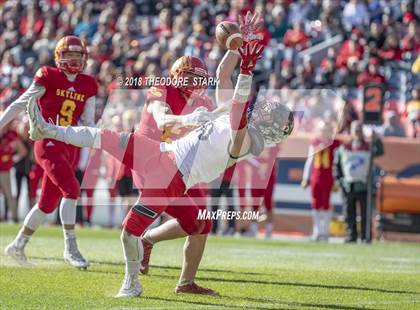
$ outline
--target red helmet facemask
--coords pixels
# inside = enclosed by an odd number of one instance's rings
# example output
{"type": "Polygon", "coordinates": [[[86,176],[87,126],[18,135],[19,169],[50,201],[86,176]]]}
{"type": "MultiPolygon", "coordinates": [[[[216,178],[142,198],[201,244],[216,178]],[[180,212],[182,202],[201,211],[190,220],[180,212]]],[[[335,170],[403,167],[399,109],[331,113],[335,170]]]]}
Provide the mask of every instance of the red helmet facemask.
{"type": "Polygon", "coordinates": [[[191,56],[182,56],[181,58],[177,59],[171,68],[170,73],[171,77],[179,80],[183,79],[184,81],[188,80],[188,83],[181,83],[183,84],[177,88],[188,97],[187,98],[195,97],[204,95],[207,88],[208,71],[206,66],[199,58],[191,56]]]}
{"type": "Polygon", "coordinates": [[[86,64],[87,60],[87,50],[82,40],[75,36],[66,36],[61,39],[57,44],[54,53],[55,62],[58,69],[72,74],[76,74],[82,72],[86,64]],[[77,52],[81,54],[80,59],[66,58],[64,54],[68,52],[77,52]]]}

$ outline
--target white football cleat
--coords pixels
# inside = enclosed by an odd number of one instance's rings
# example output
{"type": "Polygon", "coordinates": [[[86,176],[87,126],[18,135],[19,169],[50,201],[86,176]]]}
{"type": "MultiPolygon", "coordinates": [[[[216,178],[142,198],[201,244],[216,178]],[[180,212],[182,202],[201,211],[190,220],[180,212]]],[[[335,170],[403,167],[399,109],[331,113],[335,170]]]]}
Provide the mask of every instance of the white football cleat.
{"type": "Polygon", "coordinates": [[[40,140],[46,138],[54,138],[57,133],[56,129],[54,125],[46,122],[42,116],[38,106],[36,98],[32,97],[29,101],[27,108],[27,110],[29,117],[29,127],[30,125],[29,133],[29,137],[34,141],[40,140]]]}
{"type": "Polygon", "coordinates": [[[86,270],[89,265],[89,263],[81,254],[79,250],[77,245],[76,238],[65,239],[66,246],[65,244],[64,256],[64,260],[74,267],[77,268],[86,270]]]}
{"type": "Polygon", "coordinates": [[[122,286],[119,291],[117,295],[115,295],[115,298],[123,298],[136,297],[140,296],[143,290],[143,289],[138,279],[138,275],[137,274],[135,275],[126,275],[124,278],[122,286]]]}
{"type": "Polygon", "coordinates": [[[24,252],[24,248],[19,248],[17,247],[12,243],[6,247],[4,251],[5,255],[10,257],[16,261],[19,265],[26,266],[31,266],[33,265],[29,263],[26,256],[24,252]]]}

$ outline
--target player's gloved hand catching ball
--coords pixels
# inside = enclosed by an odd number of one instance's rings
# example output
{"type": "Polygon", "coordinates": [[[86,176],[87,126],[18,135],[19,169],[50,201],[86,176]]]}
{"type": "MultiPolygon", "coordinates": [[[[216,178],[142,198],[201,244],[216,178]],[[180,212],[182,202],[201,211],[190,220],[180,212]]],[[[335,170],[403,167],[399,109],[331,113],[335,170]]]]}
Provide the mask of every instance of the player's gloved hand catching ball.
{"type": "Polygon", "coordinates": [[[182,121],[183,126],[199,126],[205,123],[213,118],[213,114],[208,111],[206,107],[200,107],[196,109],[191,113],[183,116],[182,121]]]}
{"type": "Polygon", "coordinates": [[[249,42],[255,40],[261,40],[263,36],[262,33],[258,33],[261,28],[263,24],[263,20],[261,17],[260,13],[257,12],[253,14],[252,14],[249,10],[243,18],[240,14],[239,16],[240,32],[241,30],[242,37],[245,42],[249,42]]]}
{"type": "Polygon", "coordinates": [[[241,74],[250,75],[254,69],[258,60],[262,58],[262,54],[264,49],[264,45],[262,45],[260,41],[255,40],[250,42],[245,42],[243,46],[239,50],[240,55],[241,57],[240,72],[241,74]]]}

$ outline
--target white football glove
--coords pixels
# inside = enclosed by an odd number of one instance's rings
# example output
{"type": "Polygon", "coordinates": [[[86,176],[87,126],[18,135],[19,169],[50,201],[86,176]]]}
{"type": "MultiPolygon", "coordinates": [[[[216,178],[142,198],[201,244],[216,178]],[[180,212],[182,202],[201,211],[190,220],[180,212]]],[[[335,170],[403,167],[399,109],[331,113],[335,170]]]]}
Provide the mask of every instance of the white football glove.
{"type": "Polygon", "coordinates": [[[210,112],[208,112],[207,108],[204,107],[200,107],[196,109],[190,114],[184,115],[182,119],[182,125],[185,126],[199,126],[205,123],[213,118],[213,114],[210,112]]]}

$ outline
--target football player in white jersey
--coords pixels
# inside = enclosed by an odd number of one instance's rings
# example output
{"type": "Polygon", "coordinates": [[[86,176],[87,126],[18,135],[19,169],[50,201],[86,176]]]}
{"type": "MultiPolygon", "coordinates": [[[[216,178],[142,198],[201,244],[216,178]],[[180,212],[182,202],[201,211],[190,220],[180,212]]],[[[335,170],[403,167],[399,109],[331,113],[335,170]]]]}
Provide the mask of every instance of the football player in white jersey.
{"type": "MultiPolygon", "coordinates": [[[[248,108],[252,82],[252,72],[263,48],[258,41],[252,41],[240,50],[241,59],[240,72],[234,91],[232,102],[226,106],[230,113],[214,114],[216,118],[170,144],[160,143],[145,136],[128,133],[119,133],[108,130],[88,127],[63,127],[47,123],[42,117],[35,101],[31,101],[28,107],[30,119],[30,135],[33,140],[51,138],[80,147],[87,147],[103,149],[126,164],[134,163],[132,168],[145,178],[145,195],[134,208],[139,213],[145,214],[153,212],[148,206],[159,205],[169,205],[184,194],[187,189],[201,182],[209,182],[215,179],[228,167],[248,156],[259,155],[265,147],[279,143],[290,135],[293,129],[293,114],[287,106],[278,102],[257,102],[253,108],[248,108]]],[[[129,219],[124,221],[122,240],[126,264],[126,272],[121,291],[126,296],[138,296],[142,290],[138,278],[138,273],[143,253],[140,237],[150,223],[139,223],[134,212],[129,219]]]]}

